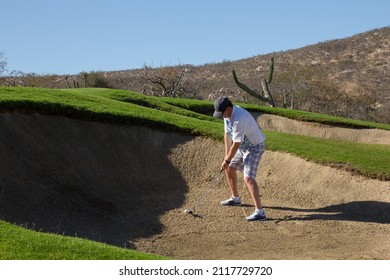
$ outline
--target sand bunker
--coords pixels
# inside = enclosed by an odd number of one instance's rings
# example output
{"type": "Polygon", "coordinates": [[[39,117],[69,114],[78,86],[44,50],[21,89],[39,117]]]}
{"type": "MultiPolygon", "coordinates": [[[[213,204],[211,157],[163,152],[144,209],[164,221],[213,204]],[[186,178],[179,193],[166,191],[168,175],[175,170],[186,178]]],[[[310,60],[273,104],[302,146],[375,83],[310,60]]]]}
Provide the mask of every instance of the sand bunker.
{"type": "Polygon", "coordinates": [[[375,144],[390,144],[390,131],[375,129],[359,129],[340,127],[333,126],[310,122],[302,122],[275,115],[267,114],[254,114],[254,116],[257,120],[260,127],[265,130],[271,130],[275,131],[321,138],[350,141],[355,142],[375,144]]]}
{"type": "Polygon", "coordinates": [[[259,181],[263,203],[270,219],[264,222],[248,223],[245,218],[254,208],[245,187],[241,188],[244,206],[231,208],[219,206],[219,201],[230,196],[222,175],[215,183],[194,216],[182,213],[185,208],[193,208],[217,172],[223,153],[222,143],[201,137],[193,137],[153,130],[148,128],[87,122],[60,117],[32,114],[2,113],[0,117],[0,218],[4,220],[39,230],[87,238],[120,246],[169,256],[179,259],[390,259],[390,183],[367,179],[339,170],[307,162],[291,155],[267,151],[260,166],[259,181]]]}

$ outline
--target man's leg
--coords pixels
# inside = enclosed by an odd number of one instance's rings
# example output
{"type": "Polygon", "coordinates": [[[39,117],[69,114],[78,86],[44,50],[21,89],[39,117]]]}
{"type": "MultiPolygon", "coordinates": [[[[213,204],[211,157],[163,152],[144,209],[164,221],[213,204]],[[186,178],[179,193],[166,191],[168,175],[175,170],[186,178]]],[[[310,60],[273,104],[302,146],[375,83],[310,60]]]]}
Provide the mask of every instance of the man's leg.
{"type": "Polygon", "coordinates": [[[254,203],[256,209],[262,209],[262,205],[261,204],[259,188],[257,183],[255,179],[250,177],[244,177],[244,181],[250,193],[252,199],[254,203]]]}
{"type": "Polygon", "coordinates": [[[237,197],[239,196],[238,192],[237,183],[237,169],[231,166],[229,166],[225,172],[227,181],[231,191],[232,195],[233,196],[237,197]]]}
{"type": "Polygon", "coordinates": [[[245,176],[244,179],[245,182],[251,195],[253,201],[255,205],[255,211],[250,215],[246,217],[246,220],[250,222],[255,221],[261,221],[266,220],[266,214],[264,210],[262,209],[261,200],[260,202],[259,188],[255,179],[250,177],[245,176]]]}
{"type": "Polygon", "coordinates": [[[239,194],[237,184],[237,170],[243,171],[244,168],[243,155],[239,150],[233,158],[229,166],[225,171],[227,182],[230,188],[232,196],[237,197],[239,197],[239,194]]]}
{"type": "Polygon", "coordinates": [[[263,143],[256,146],[252,147],[249,151],[245,156],[244,163],[245,161],[244,170],[244,181],[249,191],[254,204],[256,209],[262,209],[262,205],[260,199],[260,194],[259,187],[256,181],[256,174],[258,170],[259,165],[265,150],[264,144],[263,143]]]}

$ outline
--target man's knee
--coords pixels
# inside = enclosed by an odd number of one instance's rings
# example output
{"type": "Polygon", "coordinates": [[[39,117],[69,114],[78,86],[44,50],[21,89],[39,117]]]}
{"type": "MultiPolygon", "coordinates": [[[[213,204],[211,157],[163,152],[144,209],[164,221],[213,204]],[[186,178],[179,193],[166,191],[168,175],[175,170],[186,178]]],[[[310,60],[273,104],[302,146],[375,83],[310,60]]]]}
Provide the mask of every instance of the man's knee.
{"type": "Polygon", "coordinates": [[[233,167],[229,166],[225,171],[228,176],[232,176],[236,175],[237,169],[236,169],[233,167]]]}
{"type": "Polygon", "coordinates": [[[250,177],[246,176],[244,176],[244,183],[248,185],[252,185],[257,183],[256,182],[255,178],[250,177]]]}

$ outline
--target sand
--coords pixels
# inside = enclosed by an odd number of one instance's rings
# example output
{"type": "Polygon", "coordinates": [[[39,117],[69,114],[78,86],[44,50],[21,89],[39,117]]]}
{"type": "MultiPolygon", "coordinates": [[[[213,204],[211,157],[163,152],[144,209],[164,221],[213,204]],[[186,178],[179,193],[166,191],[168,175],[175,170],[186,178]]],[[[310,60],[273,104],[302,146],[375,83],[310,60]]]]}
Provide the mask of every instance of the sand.
{"type": "Polygon", "coordinates": [[[374,180],[351,174],[346,171],[309,162],[288,154],[266,151],[260,166],[257,179],[260,186],[262,202],[268,217],[268,221],[248,223],[244,218],[253,211],[253,205],[239,175],[240,192],[244,203],[243,207],[222,207],[218,202],[230,196],[223,174],[218,176],[218,169],[223,158],[223,143],[202,137],[193,137],[141,127],[89,122],[62,117],[36,114],[9,113],[0,113],[0,219],[36,230],[80,237],[147,252],[164,255],[177,259],[390,259],[390,182],[374,180]],[[183,209],[192,209],[196,205],[195,215],[185,214],[183,209]]]}

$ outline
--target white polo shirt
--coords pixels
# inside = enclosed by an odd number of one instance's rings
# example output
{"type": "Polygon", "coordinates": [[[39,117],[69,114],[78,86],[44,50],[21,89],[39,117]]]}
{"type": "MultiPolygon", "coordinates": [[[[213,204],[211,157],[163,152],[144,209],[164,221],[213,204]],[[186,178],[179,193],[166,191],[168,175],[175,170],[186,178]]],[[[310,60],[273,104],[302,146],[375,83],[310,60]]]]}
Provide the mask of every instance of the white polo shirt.
{"type": "Polygon", "coordinates": [[[249,149],[248,148],[253,145],[256,145],[265,141],[266,137],[260,129],[256,121],[250,113],[244,109],[234,104],[232,114],[230,118],[224,118],[224,125],[225,133],[229,133],[233,142],[241,142],[240,149],[241,150],[249,149]]]}

